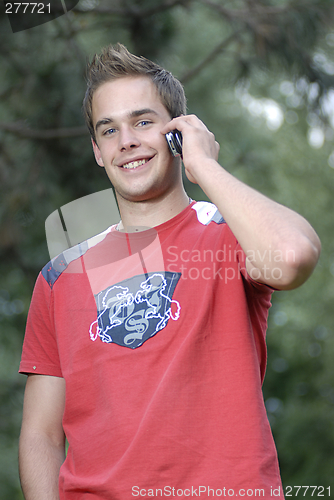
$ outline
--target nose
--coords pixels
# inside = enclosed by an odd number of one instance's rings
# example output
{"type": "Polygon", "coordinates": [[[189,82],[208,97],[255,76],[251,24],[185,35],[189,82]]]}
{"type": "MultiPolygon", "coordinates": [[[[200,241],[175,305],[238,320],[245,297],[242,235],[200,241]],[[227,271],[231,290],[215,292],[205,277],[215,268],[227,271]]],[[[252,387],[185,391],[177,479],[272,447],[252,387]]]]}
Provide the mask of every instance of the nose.
{"type": "Polygon", "coordinates": [[[134,131],[131,127],[124,127],[120,130],[119,135],[119,147],[120,151],[124,151],[135,148],[139,146],[140,146],[140,141],[134,131]]]}

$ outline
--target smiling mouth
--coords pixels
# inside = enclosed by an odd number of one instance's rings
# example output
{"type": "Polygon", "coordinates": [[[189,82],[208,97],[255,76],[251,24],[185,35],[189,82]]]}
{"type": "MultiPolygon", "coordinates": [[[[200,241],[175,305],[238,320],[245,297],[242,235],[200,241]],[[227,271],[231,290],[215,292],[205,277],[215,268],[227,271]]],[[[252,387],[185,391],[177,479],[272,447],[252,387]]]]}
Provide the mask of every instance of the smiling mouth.
{"type": "Polygon", "coordinates": [[[144,159],[138,160],[123,164],[121,167],[121,168],[130,169],[134,169],[138,167],[143,165],[149,161],[150,161],[151,158],[147,158],[149,159],[144,159]]]}

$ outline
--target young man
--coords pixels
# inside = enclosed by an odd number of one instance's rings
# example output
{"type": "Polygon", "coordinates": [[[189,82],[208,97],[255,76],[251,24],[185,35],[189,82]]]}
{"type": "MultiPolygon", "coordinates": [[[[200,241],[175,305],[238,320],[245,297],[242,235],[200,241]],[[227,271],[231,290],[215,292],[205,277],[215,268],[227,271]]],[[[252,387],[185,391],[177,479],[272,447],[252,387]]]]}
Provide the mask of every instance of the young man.
{"type": "Polygon", "coordinates": [[[29,314],[20,371],[28,374],[20,444],[20,477],[26,500],[127,500],[133,497],[194,496],[254,496],[283,498],[276,452],[267,418],[261,390],[266,360],[265,336],[272,289],[292,289],[302,284],[313,271],[320,253],[320,241],[312,228],[300,215],[268,199],[234,178],[217,163],[219,147],[213,135],[196,116],[185,115],[185,99],[182,87],[172,75],[150,61],[132,55],[121,45],[106,48],[90,65],[84,108],[97,164],[104,167],[115,190],[122,220],[99,236],[70,249],[45,266],[37,280],[29,314]],[[190,201],[181,182],[181,159],[171,155],[164,134],[177,129],[183,135],[183,161],[188,179],[200,185],[212,203],[190,201]],[[65,435],[70,446],[65,460],[65,435]]]}

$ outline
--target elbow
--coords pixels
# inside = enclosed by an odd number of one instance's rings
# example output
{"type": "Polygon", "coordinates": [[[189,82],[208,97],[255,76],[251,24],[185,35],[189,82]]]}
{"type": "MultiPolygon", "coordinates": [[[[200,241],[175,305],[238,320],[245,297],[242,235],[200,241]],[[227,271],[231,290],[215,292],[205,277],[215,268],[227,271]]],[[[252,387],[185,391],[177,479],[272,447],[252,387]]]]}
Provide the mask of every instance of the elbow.
{"type": "Polygon", "coordinates": [[[282,254],[285,256],[282,268],[282,276],[279,289],[287,290],[296,288],[300,286],[310,277],[314,270],[319,259],[321,251],[321,241],[315,233],[312,239],[305,236],[301,237],[294,245],[286,245],[282,254]]]}

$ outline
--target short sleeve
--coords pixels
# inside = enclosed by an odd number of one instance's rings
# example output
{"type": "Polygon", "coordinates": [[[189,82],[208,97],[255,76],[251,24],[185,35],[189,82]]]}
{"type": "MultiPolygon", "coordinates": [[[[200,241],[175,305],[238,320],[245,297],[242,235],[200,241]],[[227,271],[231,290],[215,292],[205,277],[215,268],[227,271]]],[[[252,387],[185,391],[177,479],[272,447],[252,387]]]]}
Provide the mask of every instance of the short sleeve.
{"type": "Polygon", "coordinates": [[[51,313],[51,302],[52,296],[51,289],[42,274],[39,274],[35,286],[33,293],[28,315],[25,335],[19,371],[21,373],[29,374],[33,373],[38,374],[62,377],[56,335],[51,313]]]}
{"type": "Polygon", "coordinates": [[[271,297],[274,290],[268,285],[255,281],[248,273],[246,269],[246,256],[238,242],[237,244],[237,253],[240,272],[242,276],[246,295],[251,322],[254,334],[254,338],[259,360],[261,375],[261,380],[263,384],[266,367],[267,356],[265,340],[268,323],[268,316],[271,305],[271,297]]]}

